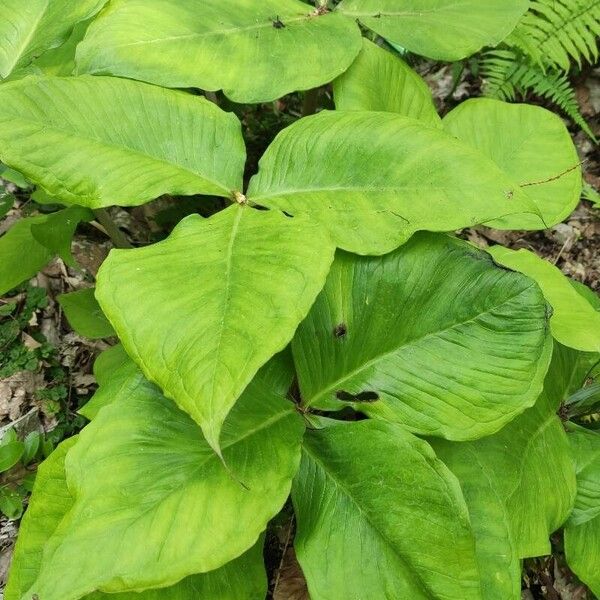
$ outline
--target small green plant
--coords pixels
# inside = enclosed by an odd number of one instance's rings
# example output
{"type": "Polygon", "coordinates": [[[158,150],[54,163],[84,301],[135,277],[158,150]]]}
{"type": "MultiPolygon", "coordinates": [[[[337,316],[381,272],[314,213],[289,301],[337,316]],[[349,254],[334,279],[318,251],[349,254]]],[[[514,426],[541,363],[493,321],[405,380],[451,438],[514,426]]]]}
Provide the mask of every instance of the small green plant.
{"type": "Polygon", "coordinates": [[[175,0],[58,1],[27,13],[16,0],[2,0],[11,40],[0,47],[0,159],[44,192],[37,198],[66,206],[55,212],[21,218],[0,240],[0,292],[10,291],[56,255],[70,261],[70,241],[79,222],[96,218],[117,245],[101,266],[94,289],[63,295],[59,300],[73,328],[89,337],[118,341],[98,357],[94,368],[99,390],[79,412],[91,422],[60,445],[41,466],[15,549],[5,600],[154,599],[264,600],[269,585],[261,554],[267,527],[292,502],[296,528],[293,544],[313,600],[410,598],[472,600],[520,598],[521,560],[550,553],[550,534],[564,526],[568,563],[592,589],[598,591],[600,505],[598,435],[591,427],[600,343],[598,300],[588,288],[576,288],[548,262],[499,247],[484,252],[453,236],[455,230],[483,223],[505,229],[542,229],[561,222],[580,201],[582,168],[562,119],[539,107],[482,99],[465,102],[441,120],[425,83],[401,59],[361,36],[361,26],[415,53],[455,61],[505,38],[528,7],[522,0],[412,0],[401,7],[392,0],[344,0],[334,6],[296,1],[209,0],[185,3],[175,0]],[[265,101],[331,83],[336,109],[305,116],[280,131],[249,174],[242,126],[229,104],[265,101]],[[140,206],[162,195],[206,197],[210,210],[183,218],[163,241],[134,249],[108,217],[107,206],[140,206]],[[81,43],[56,48],[82,20],[81,43]]]}
{"type": "Polygon", "coordinates": [[[597,38],[600,33],[600,6],[596,0],[535,0],[514,30],[499,47],[483,53],[479,66],[484,82],[484,93],[489,96],[513,102],[518,95],[524,96],[529,92],[547,99],[556,105],[591,137],[596,138],[581,114],[574,90],[568,76],[573,64],[580,68],[586,63],[594,65],[598,58],[597,38]]]}
{"type": "Polygon", "coordinates": [[[14,429],[9,428],[0,439],[0,513],[11,519],[19,519],[23,512],[23,501],[32,490],[35,479],[35,463],[51,454],[55,446],[37,431],[33,431],[27,434],[23,441],[19,440],[14,429]]]}

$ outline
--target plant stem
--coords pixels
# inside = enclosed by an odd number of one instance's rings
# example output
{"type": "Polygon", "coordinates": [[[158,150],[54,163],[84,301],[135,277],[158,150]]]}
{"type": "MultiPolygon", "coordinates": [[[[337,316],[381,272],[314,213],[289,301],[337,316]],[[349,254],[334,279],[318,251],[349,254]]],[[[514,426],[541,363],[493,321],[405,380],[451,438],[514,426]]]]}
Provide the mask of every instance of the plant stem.
{"type": "Polygon", "coordinates": [[[133,246],[122,231],[117,226],[106,209],[100,208],[93,211],[98,221],[104,229],[116,248],[127,249],[133,248],[133,246]]]}
{"type": "Polygon", "coordinates": [[[318,106],[318,102],[320,94],[320,88],[313,88],[313,89],[306,91],[304,95],[302,110],[302,118],[316,113],[318,106]]]}

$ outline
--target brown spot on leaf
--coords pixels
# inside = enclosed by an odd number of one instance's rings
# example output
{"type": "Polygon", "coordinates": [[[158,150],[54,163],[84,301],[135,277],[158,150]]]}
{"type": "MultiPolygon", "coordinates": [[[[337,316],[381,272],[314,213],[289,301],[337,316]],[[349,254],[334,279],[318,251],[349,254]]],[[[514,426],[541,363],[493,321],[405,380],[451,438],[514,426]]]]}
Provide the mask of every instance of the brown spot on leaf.
{"type": "Polygon", "coordinates": [[[334,337],[339,338],[345,337],[347,333],[347,327],[345,323],[341,323],[335,326],[333,333],[334,337]]]}

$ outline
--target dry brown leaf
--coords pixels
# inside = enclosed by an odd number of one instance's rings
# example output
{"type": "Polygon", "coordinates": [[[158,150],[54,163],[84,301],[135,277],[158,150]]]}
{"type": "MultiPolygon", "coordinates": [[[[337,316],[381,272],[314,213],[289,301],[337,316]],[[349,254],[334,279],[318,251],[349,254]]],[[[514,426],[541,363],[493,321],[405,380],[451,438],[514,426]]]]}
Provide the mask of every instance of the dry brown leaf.
{"type": "Polygon", "coordinates": [[[273,600],[310,600],[307,585],[294,551],[293,547],[289,547],[284,556],[279,571],[277,575],[278,579],[273,594],[273,600]]]}

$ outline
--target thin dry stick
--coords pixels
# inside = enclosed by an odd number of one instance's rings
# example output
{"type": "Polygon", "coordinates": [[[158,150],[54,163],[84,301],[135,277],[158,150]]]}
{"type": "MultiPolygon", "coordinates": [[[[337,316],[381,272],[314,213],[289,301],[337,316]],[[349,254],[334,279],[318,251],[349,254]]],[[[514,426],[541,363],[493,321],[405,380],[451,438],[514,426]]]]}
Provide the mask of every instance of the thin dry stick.
{"type": "Polygon", "coordinates": [[[289,523],[287,535],[282,554],[278,568],[273,588],[273,596],[277,590],[277,589],[281,575],[282,568],[286,553],[291,541],[291,537],[294,523],[294,516],[292,516],[289,523]]]}
{"type": "Polygon", "coordinates": [[[554,259],[553,264],[556,265],[567,245],[571,240],[569,237],[564,243],[561,248],[556,258],[554,259]]]}

